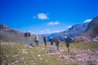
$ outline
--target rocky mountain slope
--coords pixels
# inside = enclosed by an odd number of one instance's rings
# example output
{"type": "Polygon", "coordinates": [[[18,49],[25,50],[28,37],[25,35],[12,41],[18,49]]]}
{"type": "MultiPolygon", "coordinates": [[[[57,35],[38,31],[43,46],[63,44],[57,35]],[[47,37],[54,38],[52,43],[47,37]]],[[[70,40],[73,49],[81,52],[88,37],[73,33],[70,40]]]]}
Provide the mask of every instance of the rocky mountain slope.
{"type": "Polygon", "coordinates": [[[53,38],[58,37],[59,37],[61,41],[62,40],[63,41],[64,40],[64,36],[68,36],[73,37],[79,36],[86,30],[88,23],[83,23],[85,24],[78,24],[74,25],[70,28],[62,32],[57,33],[53,33],[47,36],[49,40],[50,37],[55,37],[53,38]]]}
{"type": "Polygon", "coordinates": [[[55,38],[55,37],[59,37],[61,41],[62,40],[63,41],[64,40],[64,36],[69,36],[75,39],[80,39],[75,41],[80,41],[80,40],[83,40],[84,42],[86,41],[87,42],[87,41],[90,41],[94,39],[94,40],[97,39],[98,40],[98,16],[92,19],[92,21],[88,23],[83,23],[83,24],[76,24],[76,25],[74,25],[70,28],[62,32],[59,32],[59,33],[53,33],[47,36],[49,40],[50,37],[54,37],[55,38]],[[82,39],[81,37],[83,37],[82,39]],[[77,36],[79,36],[77,37],[77,36]],[[85,39],[87,39],[85,40],[85,39]],[[88,40],[86,41],[86,40],[88,40]]]}
{"type": "MultiPolygon", "coordinates": [[[[25,44],[30,43],[34,43],[34,39],[35,35],[33,34],[31,34],[31,37],[26,38],[28,37],[24,37],[24,33],[10,28],[6,25],[5,24],[1,24],[0,27],[0,41],[4,42],[2,41],[6,42],[10,42],[21,43],[27,43],[25,44]]],[[[42,39],[40,38],[41,43],[42,41],[42,39]]]]}
{"type": "Polygon", "coordinates": [[[88,23],[83,23],[85,24],[77,24],[72,26],[72,27],[62,33],[66,33],[64,34],[72,37],[79,36],[86,30],[88,23]]]}
{"type": "Polygon", "coordinates": [[[88,25],[87,28],[83,34],[83,36],[85,36],[90,39],[92,39],[98,37],[98,16],[94,18],[93,19],[88,25]]]}

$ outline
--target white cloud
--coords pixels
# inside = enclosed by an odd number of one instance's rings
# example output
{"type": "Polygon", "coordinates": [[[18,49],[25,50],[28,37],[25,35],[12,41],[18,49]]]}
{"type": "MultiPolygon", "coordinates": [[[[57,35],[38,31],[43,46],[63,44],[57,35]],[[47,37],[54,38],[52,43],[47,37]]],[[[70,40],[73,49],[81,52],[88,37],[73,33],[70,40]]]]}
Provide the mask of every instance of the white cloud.
{"type": "Polygon", "coordinates": [[[67,26],[67,29],[73,27],[71,26],[67,26]]]}
{"type": "Polygon", "coordinates": [[[62,32],[58,30],[54,30],[56,31],[52,31],[51,33],[57,33],[62,32]]]}
{"type": "Polygon", "coordinates": [[[89,22],[93,19],[87,19],[82,22],[86,23],[89,22]]]}
{"type": "Polygon", "coordinates": [[[36,34],[47,34],[56,33],[61,32],[59,30],[55,30],[53,31],[49,29],[48,29],[41,31],[36,34]]]}
{"type": "Polygon", "coordinates": [[[33,19],[41,19],[42,20],[49,19],[47,15],[49,14],[47,13],[48,14],[42,13],[40,13],[38,14],[34,16],[33,15],[33,19]]]}
{"type": "Polygon", "coordinates": [[[47,30],[44,30],[42,34],[50,34],[51,33],[50,29],[45,29],[47,30]]]}
{"type": "Polygon", "coordinates": [[[43,13],[39,13],[37,16],[39,20],[40,19],[43,20],[48,19],[47,14],[43,13]]]}
{"type": "Polygon", "coordinates": [[[50,22],[46,24],[48,25],[56,25],[61,24],[57,21],[53,22],[50,22]]]}

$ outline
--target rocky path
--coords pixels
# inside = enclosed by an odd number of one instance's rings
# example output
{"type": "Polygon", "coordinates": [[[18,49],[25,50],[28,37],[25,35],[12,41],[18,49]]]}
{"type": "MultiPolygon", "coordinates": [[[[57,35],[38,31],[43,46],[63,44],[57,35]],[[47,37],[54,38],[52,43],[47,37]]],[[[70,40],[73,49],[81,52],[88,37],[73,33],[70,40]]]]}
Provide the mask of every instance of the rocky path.
{"type": "Polygon", "coordinates": [[[83,49],[80,49],[80,47],[70,47],[70,52],[67,52],[67,48],[63,45],[60,46],[60,50],[59,53],[56,49],[56,46],[54,46],[56,51],[55,53],[49,53],[50,45],[46,47],[43,45],[38,46],[40,47],[34,47],[27,45],[13,44],[9,45],[9,44],[7,45],[3,45],[1,46],[2,52],[1,56],[0,57],[1,59],[2,57],[2,64],[0,65],[7,65],[5,64],[12,65],[28,65],[26,64],[33,65],[40,65],[41,62],[42,64],[43,65],[49,65],[47,64],[52,65],[67,65],[65,64],[72,65],[98,65],[98,50],[94,48],[93,49],[93,50],[88,49],[88,47],[85,51],[83,47],[83,49]]]}
{"type": "Polygon", "coordinates": [[[70,52],[64,53],[64,50],[60,50],[59,56],[58,60],[62,60],[60,61],[64,60],[68,63],[76,63],[80,65],[98,65],[98,50],[94,52],[89,50],[74,50],[70,52]]]}

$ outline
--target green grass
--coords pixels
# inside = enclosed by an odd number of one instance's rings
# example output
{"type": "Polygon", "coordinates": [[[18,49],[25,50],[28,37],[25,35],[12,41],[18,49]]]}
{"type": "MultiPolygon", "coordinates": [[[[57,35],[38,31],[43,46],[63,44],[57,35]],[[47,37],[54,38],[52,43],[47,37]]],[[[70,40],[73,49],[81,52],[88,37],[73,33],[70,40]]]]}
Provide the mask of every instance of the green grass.
{"type": "MultiPolygon", "coordinates": [[[[49,44],[46,48],[44,45],[40,45],[38,48],[34,47],[29,47],[25,45],[21,44],[11,44],[7,45],[0,45],[0,60],[1,58],[0,63],[1,63],[0,65],[9,65],[7,64],[14,65],[77,65],[77,63],[66,63],[66,61],[64,60],[58,60],[59,56],[59,54],[50,55],[48,54],[49,52],[49,46],[50,46],[49,44]]],[[[71,50],[76,50],[80,49],[85,50],[89,49],[92,50],[98,50],[98,42],[94,42],[90,43],[82,43],[78,44],[80,43],[75,43],[70,45],[71,50]]],[[[64,55],[68,54],[67,50],[64,48],[66,48],[65,44],[60,44],[60,49],[63,49],[64,50],[63,54],[66,54],[64,55]]]]}
{"type": "Polygon", "coordinates": [[[88,49],[93,51],[94,50],[98,50],[98,42],[91,42],[87,43],[77,43],[71,44],[71,48],[81,49],[84,50],[88,50],[88,49]]]}

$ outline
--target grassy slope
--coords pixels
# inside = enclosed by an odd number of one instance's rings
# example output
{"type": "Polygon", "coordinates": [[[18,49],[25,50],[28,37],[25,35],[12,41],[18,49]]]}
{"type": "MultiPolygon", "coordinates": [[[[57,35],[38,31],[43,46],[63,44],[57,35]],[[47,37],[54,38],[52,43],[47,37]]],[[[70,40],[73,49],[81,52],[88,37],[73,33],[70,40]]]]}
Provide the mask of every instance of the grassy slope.
{"type": "MultiPolygon", "coordinates": [[[[3,63],[1,64],[0,65],[9,65],[7,64],[14,65],[66,65],[64,64],[71,65],[75,65],[78,63],[66,63],[66,61],[64,60],[58,60],[59,56],[59,54],[55,54],[51,55],[49,53],[49,46],[45,47],[44,45],[40,45],[38,48],[34,47],[30,47],[26,45],[18,44],[11,44],[7,45],[0,45],[0,60],[1,58],[0,63],[3,63]]],[[[76,43],[75,44],[71,44],[70,49],[71,47],[71,51],[77,50],[82,49],[80,50],[85,50],[89,49],[95,51],[93,50],[98,50],[98,42],[95,42],[91,43],[84,43],[80,44],[76,43]]],[[[60,49],[65,51],[62,53],[66,55],[67,54],[68,54],[67,50],[65,46],[65,44],[60,44],[60,49]]]]}

